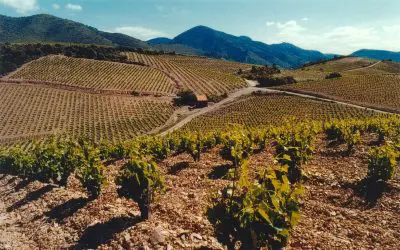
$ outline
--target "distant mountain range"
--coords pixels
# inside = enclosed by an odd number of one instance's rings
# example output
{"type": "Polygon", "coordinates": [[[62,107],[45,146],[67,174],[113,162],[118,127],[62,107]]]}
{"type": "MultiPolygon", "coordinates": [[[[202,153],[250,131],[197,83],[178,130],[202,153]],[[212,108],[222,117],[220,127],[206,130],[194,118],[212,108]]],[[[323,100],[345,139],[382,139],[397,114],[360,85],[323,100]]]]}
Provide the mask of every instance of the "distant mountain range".
{"type": "MultiPolygon", "coordinates": [[[[184,32],[173,39],[165,38],[156,38],[145,42],[124,34],[104,32],[92,27],[66,19],[59,18],[51,15],[42,14],[25,17],[8,17],[0,14],[0,43],[9,42],[19,42],[23,43],[34,42],[54,42],[75,43],[92,44],[114,46],[121,46],[151,50],[175,51],[177,53],[206,56],[211,57],[247,63],[272,65],[273,64],[286,68],[293,68],[298,67],[306,63],[328,59],[334,55],[324,54],[318,51],[309,50],[305,50],[288,43],[274,44],[270,45],[260,42],[254,41],[250,38],[245,36],[234,36],[203,26],[198,26],[184,32]]],[[[380,53],[365,50],[354,53],[356,56],[369,57],[376,59],[382,59],[376,57],[381,56],[385,59],[389,59],[398,60],[398,53],[380,51],[380,53]]]]}
{"type": "Polygon", "coordinates": [[[253,41],[251,38],[244,36],[239,37],[231,35],[203,26],[197,26],[179,35],[173,39],[159,38],[148,41],[150,44],[157,45],[163,44],[166,45],[175,45],[177,44],[196,49],[206,56],[231,60],[247,63],[260,64],[276,64],[282,67],[290,68],[300,66],[307,62],[323,60],[329,57],[317,51],[305,50],[288,43],[270,45],[260,42],[253,41]]]}
{"type": "Polygon", "coordinates": [[[352,56],[354,56],[372,59],[381,60],[385,60],[389,59],[395,61],[400,62],[400,52],[396,52],[381,50],[372,50],[362,49],[364,50],[360,50],[353,53],[352,56]]]}

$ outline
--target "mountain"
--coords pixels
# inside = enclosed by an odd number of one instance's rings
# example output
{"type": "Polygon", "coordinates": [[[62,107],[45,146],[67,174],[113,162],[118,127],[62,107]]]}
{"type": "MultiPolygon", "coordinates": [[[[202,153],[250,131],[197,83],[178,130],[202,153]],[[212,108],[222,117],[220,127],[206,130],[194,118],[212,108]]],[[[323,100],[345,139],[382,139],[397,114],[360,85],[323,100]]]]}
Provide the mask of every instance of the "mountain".
{"type": "Polygon", "coordinates": [[[92,44],[114,46],[121,46],[135,48],[159,50],[178,53],[205,56],[247,63],[272,65],[273,64],[286,68],[293,68],[301,66],[305,63],[327,59],[329,57],[317,51],[305,50],[288,43],[275,44],[271,45],[255,41],[246,36],[235,36],[228,34],[203,26],[197,26],[179,35],[173,39],[165,38],[158,38],[152,39],[147,42],[142,41],[124,34],[104,32],[83,24],[49,15],[42,14],[25,17],[8,17],[0,14],[0,43],[9,42],[52,42],[75,43],[92,44]]]}
{"type": "Polygon", "coordinates": [[[211,57],[220,58],[246,63],[261,64],[276,64],[281,67],[290,68],[298,67],[308,62],[323,60],[329,57],[317,51],[305,50],[288,43],[285,43],[269,45],[261,42],[254,41],[250,38],[245,36],[239,36],[239,37],[228,34],[203,26],[197,26],[179,35],[170,41],[169,44],[178,44],[193,48],[203,52],[203,55],[211,57]]]}
{"type": "Polygon", "coordinates": [[[396,52],[381,50],[370,50],[364,49],[355,52],[352,54],[350,55],[354,56],[372,59],[381,60],[391,60],[395,61],[400,62],[400,52],[396,52]]]}
{"type": "Polygon", "coordinates": [[[37,42],[41,41],[50,42],[78,43],[89,44],[107,45],[111,46],[116,45],[137,48],[149,48],[148,44],[144,42],[126,35],[115,33],[111,33],[100,31],[92,27],[76,22],[70,20],[64,19],[49,15],[43,14],[24,17],[8,17],[0,14],[0,42],[37,42]]]}
{"type": "Polygon", "coordinates": [[[147,43],[151,45],[167,44],[169,44],[172,40],[172,39],[161,37],[160,38],[156,38],[148,40],[147,43]]]}

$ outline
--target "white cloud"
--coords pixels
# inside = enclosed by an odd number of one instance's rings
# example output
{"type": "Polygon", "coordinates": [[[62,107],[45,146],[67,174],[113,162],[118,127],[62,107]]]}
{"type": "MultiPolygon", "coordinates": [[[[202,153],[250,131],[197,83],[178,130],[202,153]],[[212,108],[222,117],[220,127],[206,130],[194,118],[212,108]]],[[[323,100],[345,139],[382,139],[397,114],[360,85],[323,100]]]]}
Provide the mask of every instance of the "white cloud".
{"type": "Polygon", "coordinates": [[[301,20],[306,22],[309,21],[309,18],[307,17],[305,17],[301,20]]]}
{"type": "Polygon", "coordinates": [[[260,39],[268,43],[272,43],[289,42],[306,49],[320,50],[320,51],[328,53],[349,54],[357,50],[365,48],[370,49],[378,49],[400,51],[400,24],[392,24],[388,25],[376,24],[370,24],[361,26],[351,25],[347,25],[335,27],[326,27],[321,30],[309,29],[300,25],[294,21],[290,21],[285,23],[276,23],[277,31],[270,32],[260,39]]]}
{"type": "Polygon", "coordinates": [[[21,14],[24,14],[28,12],[34,11],[38,9],[38,5],[37,0],[0,0],[0,4],[3,4],[9,7],[16,9],[17,12],[21,14]]]}
{"type": "Polygon", "coordinates": [[[292,20],[285,23],[279,23],[281,22],[276,23],[276,26],[279,30],[280,28],[280,35],[293,35],[301,32],[307,30],[306,28],[298,24],[297,21],[293,20],[292,20]]]}
{"type": "Polygon", "coordinates": [[[386,32],[400,33],[400,24],[397,24],[393,25],[383,26],[382,29],[386,32]]]}
{"type": "Polygon", "coordinates": [[[58,10],[62,7],[58,4],[54,4],[52,5],[53,9],[58,10]]]}
{"type": "Polygon", "coordinates": [[[73,4],[68,3],[65,7],[65,8],[75,11],[81,11],[83,9],[81,5],[73,4]]]}
{"type": "Polygon", "coordinates": [[[111,31],[113,32],[122,33],[139,39],[146,40],[147,40],[158,37],[162,37],[169,36],[164,33],[163,32],[139,26],[125,26],[121,27],[118,27],[111,31]]]}
{"type": "Polygon", "coordinates": [[[271,26],[275,25],[275,22],[271,21],[267,21],[266,24],[266,26],[271,26]]]}

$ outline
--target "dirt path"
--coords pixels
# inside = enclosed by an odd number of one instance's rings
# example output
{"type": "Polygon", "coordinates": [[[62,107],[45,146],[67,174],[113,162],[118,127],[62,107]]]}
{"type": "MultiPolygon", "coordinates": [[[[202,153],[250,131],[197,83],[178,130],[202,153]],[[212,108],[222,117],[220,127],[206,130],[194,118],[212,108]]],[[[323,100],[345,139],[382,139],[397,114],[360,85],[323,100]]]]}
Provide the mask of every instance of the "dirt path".
{"type": "MultiPolygon", "coordinates": [[[[163,127],[158,130],[163,131],[159,135],[163,136],[176,130],[183,127],[185,125],[191,121],[195,118],[201,115],[211,112],[229,104],[235,101],[242,96],[251,94],[252,92],[257,91],[269,92],[273,90],[271,90],[254,87],[249,86],[249,87],[241,89],[228,95],[228,97],[221,101],[215,104],[213,104],[205,108],[201,109],[196,109],[187,112],[185,117],[174,125],[168,129],[168,125],[163,127]]],[[[250,82],[249,85],[251,85],[250,82]]]]}
{"type": "MultiPolygon", "coordinates": [[[[370,108],[341,101],[339,101],[327,98],[323,98],[307,94],[298,93],[287,90],[281,90],[265,88],[256,87],[257,83],[256,81],[252,81],[246,80],[249,86],[246,88],[241,89],[228,95],[228,98],[225,99],[218,103],[214,104],[202,109],[196,109],[192,111],[188,111],[185,117],[172,126],[171,124],[165,125],[158,129],[160,136],[164,136],[176,130],[181,128],[191,121],[195,118],[207,113],[214,111],[224,106],[230,105],[242,96],[248,95],[256,91],[259,91],[269,93],[278,93],[291,95],[320,101],[336,103],[350,107],[362,109],[372,111],[383,114],[396,114],[394,113],[385,111],[377,109],[370,108]]],[[[370,66],[370,68],[378,63],[370,66]]],[[[176,113],[172,116],[176,117],[176,113]]]]}
{"type": "Polygon", "coordinates": [[[382,62],[383,61],[379,61],[375,63],[366,67],[364,67],[353,69],[342,71],[345,72],[350,72],[355,71],[362,70],[374,67],[382,62]]]}

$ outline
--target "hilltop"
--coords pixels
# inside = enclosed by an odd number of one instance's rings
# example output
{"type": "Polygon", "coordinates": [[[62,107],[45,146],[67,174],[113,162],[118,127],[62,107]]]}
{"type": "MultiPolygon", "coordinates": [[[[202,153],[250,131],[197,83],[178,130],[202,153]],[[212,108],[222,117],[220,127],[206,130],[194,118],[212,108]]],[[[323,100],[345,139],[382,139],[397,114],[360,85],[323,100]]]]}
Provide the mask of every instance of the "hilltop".
{"type": "Polygon", "coordinates": [[[149,45],[142,41],[123,34],[111,33],[100,31],[95,28],[76,22],[66,19],[59,18],[51,15],[43,14],[24,17],[11,17],[0,15],[0,43],[9,42],[17,43],[38,42],[56,42],[71,43],[92,44],[114,46],[125,46],[135,48],[149,48],[149,45]]]}
{"type": "Polygon", "coordinates": [[[381,60],[390,60],[400,62],[400,52],[395,52],[383,50],[375,50],[363,49],[352,53],[352,56],[354,56],[372,59],[381,60]]]}
{"type": "Polygon", "coordinates": [[[204,26],[197,26],[182,33],[171,40],[165,39],[154,39],[148,42],[167,45],[174,45],[178,44],[193,48],[202,51],[205,56],[219,58],[236,61],[244,63],[259,64],[263,65],[265,64],[270,65],[275,64],[281,67],[288,68],[293,68],[298,67],[308,62],[317,61],[330,58],[318,51],[305,50],[288,43],[285,43],[269,45],[261,42],[254,41],[250,38],[245,36],[235,36],[204,26]]]}

